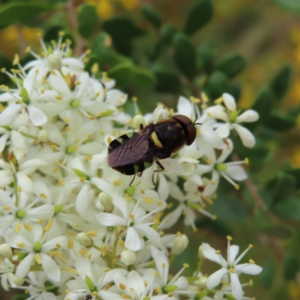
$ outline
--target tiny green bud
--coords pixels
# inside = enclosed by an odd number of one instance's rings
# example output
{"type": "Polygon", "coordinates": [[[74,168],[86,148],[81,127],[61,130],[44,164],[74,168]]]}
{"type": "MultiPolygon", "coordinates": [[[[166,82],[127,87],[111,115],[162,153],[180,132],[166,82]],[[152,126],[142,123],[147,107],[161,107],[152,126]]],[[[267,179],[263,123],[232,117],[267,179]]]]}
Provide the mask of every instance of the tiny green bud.
{"type": "Polygon", "coordinates": [[[106,117],[111,116],[114,112],[114,110],[112,109],[108,109],[108,110],[102,113],[101,115],[102,117],[106,117]]]}
{"type": "Polygon", "coordinates": [[[168,293],[176,291],[178,288],[176,285],[168,285],[164,287],[163,286],[163,291],[164,293],[168,293]]]}
{"type": "Polygon", "coordinates": [[[35,253],[39,253],[40,252],[42,248],[42,244],[38,241],[36,241],[34,245],[34,249],[35,253]]]}
{"type": "Polygon", "coordinates": [[[135,252],[134,252],[130,250],[123,250],[121,254],[121,260],[124,264],[128,266],[133,264],[136,260],[136,256],[135,252]]]}
{"type": "Polygon", "coordinates": [[[202,244],[201,244],[198,249],[198,256],[200,259],[204,259],[205,257],[203,254],[202,248],[202,244]]]}
{"type": "Polygon", "coordinates": [[[238,117],[238,111],[237,110],[233,110],[230,114],[229,117],[229,121],[230,123],[234,123],[235,122],[237,117],[238,117]]]}
{"type": "Polygon", "coordinates": [[[73,171],[77,176],[81,178],[85,178],[86,180],[90,180],[90,179],[89,175],[88,175],[82,171],[78,169],[74,169],[76,168],[72,169],[73,171]]]}
{"type": "Polygon", "coordinates": [[[21,92],[22,99],[24,103],[28,105],[30,102],[29,96],[28,94],[28,90],[27,92],[26,88],[22,87],[21,92]]]}
{"type": "Polygon", "coordinates": [[[69,154],[71,154],[75,152],[76,150],[77,152],[78,146],[73,145],[69,145],[66,149],[66,153],[69,154]]]}
{"type": "Polygon", "coordinates": [[[63,207],[63,205],[61,204],[57,205],[56,204],[54,211],[54,215],[55,215],[62,211],[63,207]]]}
{"type": "Polygon", "coordinates": [[[88,288],[91,292],[96,291],[97,289],[92,280],[88,275],[85,275],[85,282],[88,288]]]}
{"type": "Polygon", "coordinates": [[[71,107],[74,108],[78,108],[80,105],[80,101],[78,100],[73,100],[71,103],[71,107]]]}
{"type": "Polygon", "coordinates": [[[178,233],[173,242],[172,249],[172,254],[178,255],[182,253],[186,248],[188,245],[189,241],[186,235],[184,234],[178,233]]]}
{"type": "Polygon", "coordinates": [[[227,169],[227,165],[225,164],[219,163],[221,164],[215,164],[215,167],[214,165],[215,170],[220,171],[226,171],[227,169]]]}
{"type": "Polygon", "coordinates": [[[76,237],[76,240],[82,245],[87,247],[91,247],[93,245],[93,241],[91,237],[86,233],[84,232],[79,233],[76,237]]]}
{"type": "Polygon", "coordinates": [[[12,280],[17,286],[21,286],[23,285],[25,280],[23,279],[25,278],[21,278],[13,274],[12,279],[12,280]]]}
{"type": "Polygon", "coordinates": [[[130,196],[131,196],[135,193],[136,187],[132,185],[133,186],[129,186],[126,190],[126,193],[130,196]]]}
{"type": "Polygon", "coordinates": [[[100,202],[104,208],[105,211],[108,212],[112,212],[114,208],[113,202],[111,196],[108,194],[104,192],[101,192],[98,197],[98,198],[100,202]]]}
{"type": "Polygon", "coordinates": [[[200,288],[206,288],[206,283],[208,278],[205,276],[201,276],[198,280],[198,284],[200,288]]]}
{"type": "Polygon", "coordinates": [[[42,129],[43,130],[39,130],[38,135],[38,140],[41,142],[47,142],[49,139],[49,134],[46,130],[42,129]]]}
{"type": "Polygon", "coordinates": [[[16,215],[18,219],[19,218],[22,218],[26,216],[27,212],[26,210],[21,210],[19,211],[18,211],[16,215]]]}
{"type": "Polygon", "coordinates": [[[59,54],[55,53],[51,54],[50,54],[47,59],[48,63],[51,67],[53,69],[57,70],[61,70],[62,64],[61,56],[59,54]]]}
{"type": "Polygon", "coordinates": [[[10,258],[12,255],[12,251],[11,247],[7,244],[1,244],[0,247],[0,257],[5,258],[10,258]]]}

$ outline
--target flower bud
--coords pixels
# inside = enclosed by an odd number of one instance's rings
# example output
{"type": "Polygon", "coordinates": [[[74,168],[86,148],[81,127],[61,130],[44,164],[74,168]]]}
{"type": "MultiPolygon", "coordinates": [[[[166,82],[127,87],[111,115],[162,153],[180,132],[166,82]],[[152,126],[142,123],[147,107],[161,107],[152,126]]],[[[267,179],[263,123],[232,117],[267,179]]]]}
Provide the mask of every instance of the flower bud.
{"type": "Polygon", "coordinates": [[[21,286],[23,285],[25,280],[23,279],[25,278],[21,278],[15,275],[13,275],[12,278],[12,282],[16,284],[17,286],[21,286]]]}
{"type": "Polygon", "coordinates": [[[93,241],[90,236],[86,233],[84,232],[79,233],[76,237],[76,240],[82,245],[87,247],[91,247],[93,245],[93,241]]]}
{"type": "Polygon", "coordinates": [[[108,194],[104,192],[101,192],[98,196],[98,198],[103,207],[106,212],[112,212],[114,208],[114,207],[111,196],[108,194]]]}
{"type": "Polygon", "coordinates": [[[47,60],[48,62],[48,63],[52,69],[61,70],[62,64],[61,56],[59,54],[55,53],[49,55],[47,60]]]}
{"type": "Polygon", "coordinates": [[[47,142],[49,138],[49,134],[46,130],[42,129],[43,130],[39,130],[38,135],[38,140],[41,142],[47,142]]]}
{"type": "Polygon", "coordinates": [[[189,242],[187,236],[185,234],[183,235],[180,233],[178,233],[176,238],[174,239],[172,247],[172,252],[173,254],[178,255],[182,253],[186,248],[189,242]]]}
{"type": "Polygon", "coordinates": [[[200,288],[206,288],[206,283],[208,278],[205,276],[201,276],[198,280],[198,284],[200,288]]]}
{"type": "Polygon", "coordinates": [[[139,130],[140,130],[141,127],[140,126],[141,124],[144,128],[145,124],[145,120],[143,116],[141,115],[136,115],[133,119],[133,127],[139,130]]]}
{"type": "Polygon", "coordinates": [[[136,256],[135,252],[134,252],[130,250],[124,250],[123,252],[122,250],[121,256],[121,260],[124,264],[128,266],[128,265],[132,265],[136,260],[136,256]]]}
{"type": "Polygon", "coordinates": [[[12,255],[12,251],[11,247],[7,244],[1,244],[0,247],[0,257],[5,258],[10,258],[12,255]]]}
{"type": "Polygon", "coordinates": [[[205,259],[205,255],[204,257],[202,249],[202,244],[201,244],[198,249],[198,257],[201,259],[205,259]]]}

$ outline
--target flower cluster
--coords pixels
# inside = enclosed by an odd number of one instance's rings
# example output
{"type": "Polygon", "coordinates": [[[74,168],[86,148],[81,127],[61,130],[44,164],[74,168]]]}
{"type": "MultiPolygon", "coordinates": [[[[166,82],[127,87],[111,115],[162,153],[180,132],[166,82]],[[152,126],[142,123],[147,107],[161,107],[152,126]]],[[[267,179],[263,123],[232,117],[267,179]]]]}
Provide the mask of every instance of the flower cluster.
{"type": "Polygon", "coordinates": [[[1,70],[12,79],[13,87],[0,86],[2,109],[0,116],[0,205],[1,209],[0,224],[0,271],[2,275],[1,283],[5,289],[14,288],[27,290],[31,299],[49,300],[56,299],[74,300],[83,299],[178,299],[183,295],[191,299],[210,299],[209,296],[218,294],[219,300],[231,293],[237,300],[243,299],[243,291],[239,279],[240,273],[257,274],[262,270],[253,263],[236,266],[241,257],[237,259],[238,246],[228,246],[228,263],[206,243],[200,247],[199,260],[206,258],[221,263],[222,269],[207,278],[199,270],[192,279],[182,275],[186,265],[175,275],[169,273],[171,258],[182,253],[189,243],[185,234],[163,234],[164,230],[170,228],[184,215],[184,224],[194,227],[198,212],[215,219],[206,206],[212,204],[220,177],[224,178],[238,190],[237,182],[245,179],[247,175],[241,165],[248,161],[225,162],[233,151],[233,143],[229,137],[231,128],[237,132],[245,146],[254,147],[255,137],[239,123],[256,121],[259,117],[255,111],[249,110],[239,115],[233,97],[226,93],[210,107],[204,94],[199,99],[180,97],[176,112],[159,105],[152,114],[141,115],[135,101],[136,116],[131,116],[123,111],[123,105],[127,100],[127,95],[114,87],[115,82],[104,73],[99,80],[97,66],[93,66],[91,75],[84,70],[85,55],[79,58],[73,58],[69,42],[62,42],[61,35],[59,41],[46,48],[42,40],[43,51],[40,56],[28,49],[36,59],[23,66],[16,55],[13,70],[1,70]],[[155,163],[130,185],[132,178],[109,167],[107,161],[108,145],[122,134],[138,130],[141,124],[155,123],[174,114],[181,114],[198,123],[196,141],[190,146],[186,146],[173,156],[160,161],[165,170],[154,174],[155,163]],[[174,210],[167,203],[169,196],[179,203],[174,210]],[[157,190],[153,186],[153,175],[157,184],[157,190]],[[214,289],[220,285],[220,292],[214,289]],[[179,180],[183,181],[183,185],[178,185],[179,180]]]}

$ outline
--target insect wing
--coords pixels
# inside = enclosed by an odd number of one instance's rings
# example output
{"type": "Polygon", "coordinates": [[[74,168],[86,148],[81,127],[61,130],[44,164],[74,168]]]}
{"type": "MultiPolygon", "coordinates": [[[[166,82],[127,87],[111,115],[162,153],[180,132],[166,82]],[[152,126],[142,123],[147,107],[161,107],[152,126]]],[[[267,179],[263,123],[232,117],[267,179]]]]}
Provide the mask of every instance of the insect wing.
{"type": "Polygon", "coordinates": [[[111,167],[120,167],[126,165],[133,164],[141,162],[149,161],[153,161],[153,157],[151,154],[152,152],[149,146],[149,143],[146,132],[143,130],[129,139],[124,140],[117,148],[116,145],[115,140],[110,144],[115,143],[109,152],[108,158],[108,162],[111,167]]]}

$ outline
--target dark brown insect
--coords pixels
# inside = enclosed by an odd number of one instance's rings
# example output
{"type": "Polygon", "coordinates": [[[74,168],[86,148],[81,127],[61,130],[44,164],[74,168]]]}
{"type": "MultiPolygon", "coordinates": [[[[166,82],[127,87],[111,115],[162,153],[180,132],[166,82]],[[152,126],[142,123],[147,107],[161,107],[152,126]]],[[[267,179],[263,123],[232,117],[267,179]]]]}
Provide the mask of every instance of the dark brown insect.
{"type": "MultiPolygon", "coordinates": [[[[144,129],[142,125],[139,133],[132,132],[121,136],[111,142],[108,148],[108,163],[110,167],[126,175],[134,175],[133,179],[130,184],[131,185],[136,175],[141,176],[144,170],[150,167],[155,162],[161,169],[154,172],[165,170],[159,161],[160,160],[170,157],[172,153],[179,151],[184,145],[191,145],[194,141],[196,137],[196,129],[195,125],[200,124],[191,121],[189,118],[183,115],[174,115],[173,117],[162,120],[155,124],[149,124],[144,129]]],[[[155,184],[154,181],[152,176],[153,183],[155,184]]]]}

